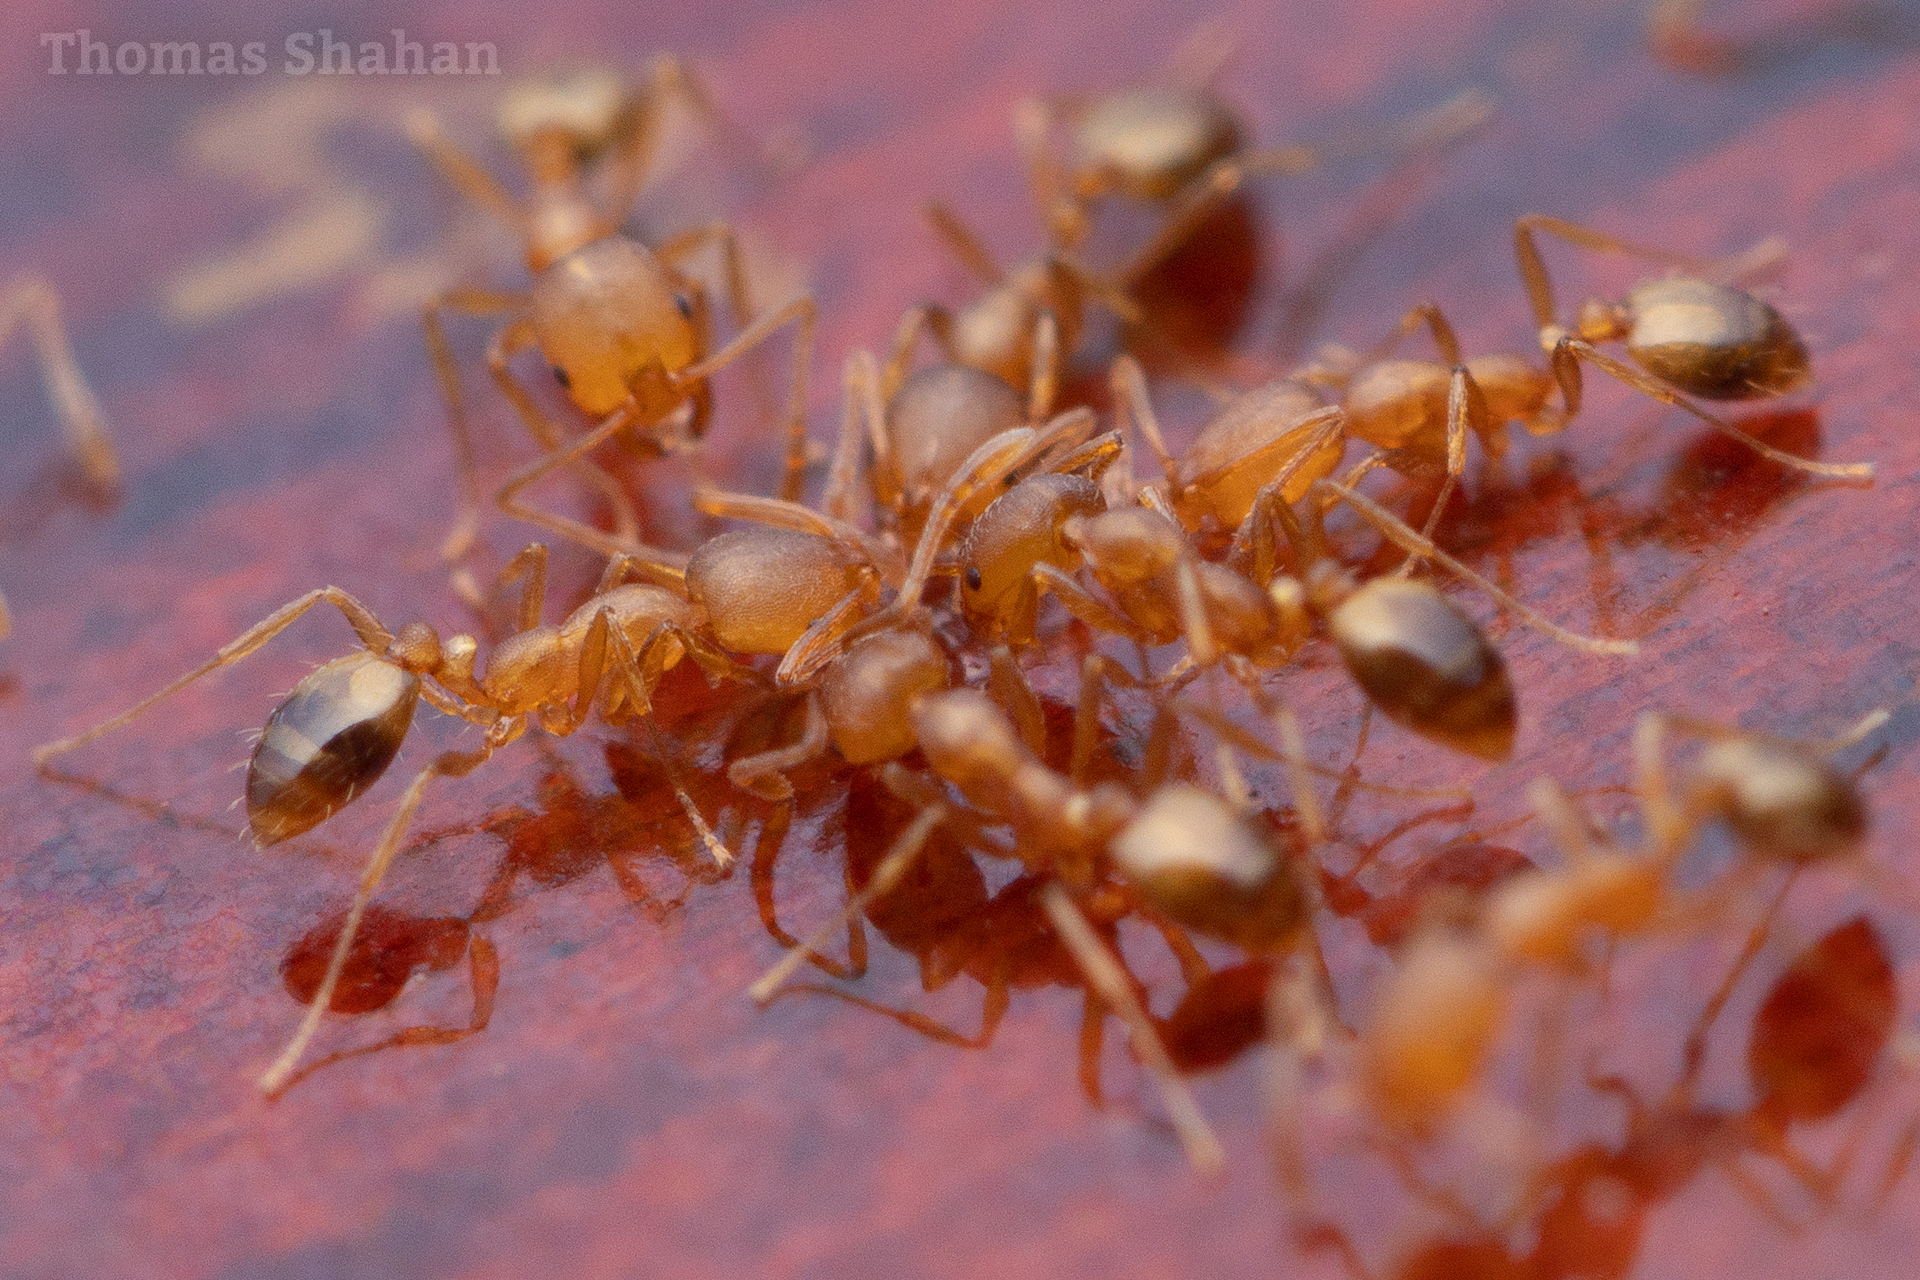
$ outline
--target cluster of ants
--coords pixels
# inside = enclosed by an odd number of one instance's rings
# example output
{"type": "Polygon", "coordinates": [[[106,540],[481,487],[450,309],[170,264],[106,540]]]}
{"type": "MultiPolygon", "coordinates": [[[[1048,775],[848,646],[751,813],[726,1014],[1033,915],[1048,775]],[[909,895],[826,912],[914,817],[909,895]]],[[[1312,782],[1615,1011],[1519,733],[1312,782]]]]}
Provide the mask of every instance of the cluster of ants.
{"type": "MultiPolygon", "coordinates": [[[[454,1040],[486,1026],[498,972],[493,948],[470,927],[499,912],[514,873],[487,893],[489,906],[405,950],[380,997],[356,942],[430,784],[470,774],[531,728],[567,737],[592,720],[637,727],[719,879],[735,862],[723,825],[703,815],[653,717],[656,693],[684,659],[741,704],[784,706],[790,736],[725,761],[740,801],[790,815],[809,790],[846,789],[850,901],[802,944],[762,913],[788,952],[751,990],[770,1002],[805,964],[853,977],[824,952],[863,916],[928,962],[928,987],[965,968],[989,990],[976,1038],[835,986],[814,986],[959,1043],[984,1043],[1018,982],[1067,980],[1087,992],[1082,1075],[1097,1098],[1100,1018],[1120,1016],[1194,1166],[1217,1169],[1224,1154],[1182,1074],[1264,1040],[1275,1058],[1274,1151],[1286,1184],[1311,1203],[1306,1100],[1343,1099],[1405,1155],[1471,1113],[1524,981],[1590,985],[1622,948],[1720,920],[1764,880],[1857,855],[1869,818],[1853,778],[1829,762],[1886,718],[1875,712],[1839,740],[1811,744],[1648,712],[1633,736],[1637,836],[1605,831],[1551,780],[1529,793],[1558,858],[1459,842],[1389,893],[1325,862],[1353,777],[1329,805],[1280,681],[1312,645],[1330,643],[1368,707],[1445,749],[1496,763],[1511,755],[1519,711],[1503,658],[1479,625],[1422,572],[1430,563],[1483,590],[1512,615],[1584,653],[1631,654],[1632,641],[1576,636],[1475,572],[1433,539],[1473,440],[1498,459],[1512,423],[1537,436],[1563,431],[1581,414],[1585,372],[1596,369],[1797,471],[1858,482],[1871,467],[1811,461],[1771,447],[1705,405],[1784,397],[1810,381],[1808,351],[1783,315],[1741,286],[1776,250],[1707,262],[1539,214],[1515,222],[1517,266],[1537,324],[1538,353],[1466,357],[1439,307],[1413,307],[1365,354],[1334,351],[1223,403],[1177,453],[1165,442],[1142,363],[1122,352],[1108,363],[1111,417],[1058,403],[1102,311],[1136,332],[1151,329],[1138,287],[1250,181],[1360,151],[1429,148],[1466,132],[1490,109],[1470,92],[1415,120],[1320,147],[1255,148],[1194,57],[1163,83],[1018,109],[1015,130],[1048,238],[1039,257],[1006,270],[944,205],[929,220],[982,289],[965,307],[919,306],[905,317],[883,362],[858,351],[845,364],[846,409],[817,501],[803,502],[816,454],[806,417],[816,307],[809,297],[757,310],[737,236],[721,223],[649,247],[624,231],[675,102],[741,141],[684,65],[663,57],[637,83],[599,74],[529,85],[504,100],[498,124],[526,172],[517,197],[424,113],[408,129],[437,172],[519,238],[529,279],[519,291],[455,289],[425,308],[425,338],[450,411],[462,505],[444,550],[456,585],[480,610],[518,584],[517,628],[492,646],[415,622],[393,630],[338,586],[303,594],[125,713],[34,752],[40,764],[119,728],[190,684],[253,653],[318,604],[342,613],[362,646],[310,672],[265,721],[244,791],[252,838],[265,847],[308,831],[369,790],[400,752],[420,701],[477,729],[479,742],[432,758],[400,794],[344,920],[304,940],[287,974],[308,1012],[258,1086],[275,1096],[293,1083],[326,1012],[390,1000],[411,970],[471,955],[476,1009],[470,1028],[408,1032],[405,1043],[454,1040]],[[648,545],[624,468],[634,454],[699,460],[718,372],[787,327],[795,336],[777,497],[694,485],[693,507],[730,525],[687,552],[648,545]],[[557,624],[544,621],[548,548],[530,544],[483,591],[467,569],[487,507],[447,314],[500,316],[485,367],[539,450],[492,494],[498,510],[607,557],[593,594],[557,624]],[[1625,295],[1562,312],[1541,248],[1542,238],[1667,269],[1625,295]],[[1389,956],[1361,1024],[1351,1026],[1314,923],[1325,912],[1361,919],[1389,956]],[[1154,1016],[1119,947],[1126,919],[1163,936],[1190,989],[1171,1016],[1154,1016]],[[1364,578],[1333,551],[1326,520],[1345,508],[1406,554],[1396,570],[1364,578]],[[1440,491],[1420,529],[1360,487],[1380,467],[1434,480],[1440,491]],[[1120,202],[1152,211],[1152,233],[1108,266],[1089,262],[1094,228],[1120,202]],[[973,887],[942,920],[890,929],[910,895],[956,876],[973,887]],[[525,493],[569,476],[607,517],[596,524],[529,504],[525,493]],[[1031,676],[1066,651],[1079,659],[1070,718],[1035,693],[1031,676]],[[686,264],[715,249],[736,333],[718,344],[710,290],[686,264]],[[1693,853],[1716,823],[1738,846],[1737,866],[1703,886],[1693,853]],[[1285,781],[1289,804],[1259,808],[1238,762],[1253,759],[1285,781]],[[1213,786],[1193,763],[1193,732],[1216,741],[1213,786]],[[1145,709],[1145,732],[1111,728],[1120,702],[1145,709]],[[1013,878],[989,895],[979,861],[998,860],[1013,878]],[[1667,758],[1676,735],[1700,747],[1677,772],[1667,758]],[[569,407],[524,377],[535,357],[569,407]],[[1239,1030],[1194,1032],[1227,1006],[1239,1030]],[[1434,356],[1396,354],[1424,329],[1434,356]]],[[[1858,919],[1803,952],[1765,1007],[1818,1005],[1847,1029],[1844,1070],[1805,1083],[1835,1051],[1782,1014],[1755,1029],[1755,1107],[1738,1115],[1705,1110],[1692,1095],[1707,1030],[1773,919],[1771,908],[1692,1034],[1683,1080],[1657,1105],[1596,1077],[1631,1107],[1626,1144],[1542,1162],[1501,1220],[1426,1187],[1456,1226],[1405,1274],[1564,1274],[1552,1256],[1589,1223],[1603,1179],[1642,1201],[1711,1160],[1764,1152],[1826,1202],[1833,1178],[1792,1152],[1786,1129],[1851,1101],[1893,1038],[1892,971],[1873,926],[1858,919]],[[1714,1130],[1683,1169],[1654,1157],[1680,1131],[1714,1130]],[[1511,1244],[1523,1220],[1542,1222],[1526,1257],[1511,1244]]],[[[35,322],[57,403],[102,485],[114,481],[113,457],[42,285],[17,287],[5,313],[35,322]]],[[[1306,1237],[1345,1241],[1341,1231],[1303,1210],[1306,1237]]]]}

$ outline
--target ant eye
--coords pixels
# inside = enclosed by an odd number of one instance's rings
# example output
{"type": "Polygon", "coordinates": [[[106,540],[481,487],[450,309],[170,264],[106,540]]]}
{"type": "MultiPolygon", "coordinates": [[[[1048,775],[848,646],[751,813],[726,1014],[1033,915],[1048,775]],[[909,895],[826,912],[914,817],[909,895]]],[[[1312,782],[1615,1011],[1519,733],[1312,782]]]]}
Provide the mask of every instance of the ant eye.
{"type": "Polygon", "coordinates": [[[558,384],[566,389],[571,389],[571,380],[565,369],[557,365],[552,365],[551,371],[558,384]]]}
{"type": "Polygon", "coordinates": [[[693,318],[693,310],[689,300],[684,294],[675,294],[675,303],[682,316],[690,320],[693,318]]]}
{"type": "Polygon", "coordinates": [[[970,589],[979,590],[982,584],[982,576],[977,565],[966,568],[965,575],[966,584],[970,589]]]}

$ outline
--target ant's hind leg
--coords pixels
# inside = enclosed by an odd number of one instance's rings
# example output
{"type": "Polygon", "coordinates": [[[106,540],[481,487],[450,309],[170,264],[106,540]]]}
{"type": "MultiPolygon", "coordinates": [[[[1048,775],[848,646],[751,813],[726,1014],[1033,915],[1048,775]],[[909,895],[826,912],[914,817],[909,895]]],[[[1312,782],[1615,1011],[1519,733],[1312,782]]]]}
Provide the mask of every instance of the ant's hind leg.
{"type": "Polygon", "coordinates": [[[1567,645],[1593,653],[1630,654],[1639,651],[1637,641],[1582,636],[1559,626],[1432,543],[1385,509],[1357,491],[1325,479],[1314,482],[1313,491],[1334,493],[1389,540],[1408,552],[1428,556],[1456,576],[1479,588],[1528,625],[1567,645]]]}
{"type": "Polygon", "coordinates": [[[80,734],[34,748],[30,756],[37,767],[53,756],[78,748],[127,723],[170,696],[212,672],[245,658],[295,621],[310,608],[325,601],[340,610],[368,650],[383,655],[392,643],[392,635],[367,607],[345,591],[333,586],[312,591],[289,603],[220,649],[214,657],[123,713],[80,734]]]}
{"type": "Polygon", "coordinates": [[[27,325],[36,349],[47,392],[62,426],[70,450],[80,464],[89,485],[101,496],[113,496],[119,489],[121,474],[117,451],[107,431],[100,406],[78,366],[60,318],[57,296],[49,283],[36,275],[17,277],[0,296],[0,347],[22,323],[27,325]]]}
{"type": "Polygon", "coordinates": [[[1543,331],[1557,326],[1553,288],[1534,233],[1544,232],[1572,245],[1594,252],[1615,254],[1698,275],[1710,274],[1716,264],[1701,258],[1622,240],[1595,229],[1544,214],[1526,214],[1515,220],[1514,229],[1516,259],[1538,325],[1543,331]]]}
{"type": "Polygon", "coordinates": [[[1563,335],[1552,349],[1553,373],[1561,385],[1569,419],[1576,413],[1582,397],[1579,362],[1589,363],[1631,388],[1668,405],[1682,409],[1718,431],[1737,440],[1773,462],[1810,474],[1839,479],[1870,481],[1875,473],[1873,463],[1836,464],[1819,462],[1783,452],[1700,407],[1662,381],[1603,352],[1583,340],[1563,335]]]}
{"type": "Polygon", "coordinates": [[[408,137],[449,183],[510,230],[524,243],[528,232],[527,216],[520,206],[484,168],[446,135],[437,118],[430,111],[418,110],[409,115],[405,125],[408,137]]]}
{"type": "Polygon", "coordinates": [[[1151,1019],[1138,1000],[1123,966],[1100,940],[1094,929],[1059,884],[1048,884],[1041,894],[1041,901],[1058,937],[1087,979],[1090,991],[1128,1024],[1135,1050],[1156,1082],[1189,1160],[1202,1173],[1215,1173],[1224,1166],[1224,1152],[1183,1079],[1179,1076],[1151,1019]]]}
{"type": "Polygon", "coordinates": [[[990,288],[1004,283],[1007,275],[992,253],[952,207],[942,201],[932,200],[923,205],[923,215],[943,244],[960,264],[982,285],[990,288]]]}
{"type": "MultiPolygon", "coordinates": [[[[532,508],[517,500],[520,492],[558,468],[580,462],[585,455],[633,425],[632,403],[615,411],[593,429],[556,452],[549,453],[510,476],[495,495],[495,504],[509,517],[528,522],[609,557],[630,556],[675,570],[684,568],[686,555],[649,546],[617,530],[611,534],[578,520],[532,508]]],[[[612,477],[583,462],[579,469],[612,485],[612,477]]]]}
{"type": "Polygon", "coordinates": [[[817,305],[810,295],[793,299],[777,311],[757,319],[717,353],[674,374],[674,381],[682,386],[707,378],[765,340],[773,333],[791,323],[797,325],[793,346],[793,366],[787,408],[787,446],[780,495],[783,500],[797,502],[802,494],[808,451],[806,412],[810,362],[817,320],[817,305]]]}
{"type": "Polygon", "coordinates": [[[525,303],[520,295],[460,287],[439,295],[422,305],[421,319],[423,334],[448,411],[449,429],[453,439],[457,477],[460,488],[460,505],[455,522],[441,546],[442,561],[450,564],[462,559],[477,538],[482,504],[476,458],[458,366],[445,333],[442,312],[451,311],[462,315],[481,316],[520,311],[525,303]]]}
{"type": "Polygon", "coordinates": [[[472,937],[469,946],[469,984],[473,999],[472,1010],[466,1027],[420,1025],[405,1028],[378,1042],[329,1054],[291,1073],[282,1084],[283,1092],[316,1073],[340,1062],[397,1048],[451,1044],[483,1032],[489,1026],[497,998],[500,973],[498,954],[491,941],[483,937],[472,937]]]}
{"type": "Polygon", "coordinates": [[[518,726],[516,721],[502,720],[489,732],[487,741],[478,752],[445,752],[417,775],[407,789],[363,873],[361,883],[322,980],[307,1013],[286,1047],[255,1083],[268,1097],[277,1097],[290,1085],[293,1073],[317,1029],[337,987],[356,934],[371,899],[399,851],[401,840],[423,797],[427,784],[437,777],[463,777],[487,760],[508,731],[504,726],[518,726]]]}

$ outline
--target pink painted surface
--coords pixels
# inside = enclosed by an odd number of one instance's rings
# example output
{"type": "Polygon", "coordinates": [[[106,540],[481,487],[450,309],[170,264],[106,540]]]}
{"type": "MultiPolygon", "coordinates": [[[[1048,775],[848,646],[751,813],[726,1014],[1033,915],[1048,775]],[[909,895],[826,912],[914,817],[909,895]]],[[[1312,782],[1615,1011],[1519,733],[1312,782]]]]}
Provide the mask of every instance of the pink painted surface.
{"type": "MultiPolygon", "coordinates": [[[[817,157],[802,174],[767,186],[696,159],[642,200],[651,230],[728,215],[821,299],[814,433],[830,434],[844,352],[883,344],[906,305],[967,287],[916,215],[924,197],[949,197],[1009,259],[1035,243],[1007,118],[1022,93],[1123,84],[1150,72],[1198,21],[1186,5],[936,7],[830,0],[712,15],[587,3],[525,8],[415,3],[321,15],[299,6],[16,3],[0,20],[0,271],[48,274],[126,453],[127,498],[104,513],[77,502],[25,354],[0,352],[0,418],[8,442],[0,574],[18,625],[0,665],[0,1272],[24,1276],[841,1274],[1342,1274],[1332,1253],[1301,1255],[1265,1153],[1259,1053],[1198,1078],[1199,1100],[1227,1139],[1230,1172],[1209,1184],[1186,1170],[1151,1091],[1109,1025],[1104,1112],[1076,1084],[1077,989],[1021,988],[990,1050],[955,1050],[844,1003],[798,996],[757,1012],[741,992],[778,951],[759,926],[749,873],[714,883],[622,738],[592,729],[543,757],[532,743],[433,795],[384,905],[423,920],[505,904],[481,926],[502,957],[499,1008],[480,1037],[337,1062],[269,1106],[249,1086],[299,1016],[279,970],[307,933],[341,909],[398,780],[313,835],[259,854],[238,838],[241,738],[304,670],[350,643],[337,621],[315,617],[257,657],[67,762],[91,787],[36,778],[27,749],[117,711],[311,586],[339,583],[390,620],[469,626],[434,557],[454,504],[439,401],[406,300],[435,278],[514,278],[504,243],[449,231],[465,215],[402,143],[394,123],[408,102],[432,103],[465,139],[482,139],[494,83],[48,76],[39,33],[89,28],[99,39],[279,40],[295,30],[496,42],[506,71],[684,53],[750,129],[801,128],[817,157]],[[184,275],[319,214],[348,245],[338,272],[208,321],[168,312],[184,275]],[[291,122],[224,173],[192,159],[186,141],[216,110],[291,122]]],[[[1636,660],[1583,659],[1515,627],[1501,634],[1526,711],[1515,760],[1472,775],[1392,726],[1376,729],[1365,772],[1403,785],[1474,781],[1479,831],[1523,814],[1525,782],[1544,772],[1580,788],[1624,783],[1629,726],[1641,707],[1672,707],[1788,734],[1828,735],[1877,704],[1896,708],[1864,786],[1876,814],[1870,857],[1910,875],[1919,802],[1913,613],[1920,446],[1909,426],[1920,377],[1909,339],[1920,319],[1920,60],[1901,48],[1825,45],[1751,80],[1695,80],[1654,65],[1624,7],[1372,2],[1223,9],[1242,45],[1221,83],[1261,141],[1314,137],[1416,111],[1471,83],[1497,95],[1496,121],[1423,176],[1374,163],[1263,190],[1252,207],[1264,268],[1237,350],[1271,368],[1280,315],[1320,267],[1329,287],[1305,337],[1366,345],[1412,302],[1441,301],[1470,350],[1523,349],[1531,337],[1508,246],[1512,217],[1535,208],[1704,255],[1781,235],[1793,249],[1774,296],[1811,343],[1820,380],[1811,411],[1777,421],[1778,443],[1881,467],[1871,490],[1798,483],[1609,387],[1566,437],[1518,443],[1509,492],[1480,497],[1447,535],[1569,624],[1643,636],[1636,660]]],[[[1710,1165],[1649,1203],[1626,1275],[1709,1277],[1907,1275],[1920,1229],[1920,1180],[1904,1179],[1877,1212],[1864,1174],[1810,1230],[1783,1232],[1710,1165]]],[[[1614,1067],[1657,1092],[1728,950],[1725,944],[1635,957],[1614,1067]]],[[[822,769],[772,879],[783,921],[798,929],[842,901],[840,783],[822,769]]],[[[1380,1274],[1441,1235],[1376,1168],[1325,1185],[1380,1274]]],[[[413,1023],[463,1024],[470,1004],[461,962],[431,971],[382,1012],[329,1020],[320,1053],[368,1044],[413,1023]]],[[[878,940],[862,994],[973,1027],[981,990],[971,977],[924,995],[914,959],[878,940]]],[[[1292,682],[1323,761],[1346,762],[1359,703],[1325,654],[1292,682]]],[[[1708,1101],[1744,1105],[1744,1035],[1772,977],[1746,983],[1708,1065],[1708,1101]]],[[[770,483],[776,457],[747,414],[722,412],[714,465],[743,489],[770,483]]],[[[1792,935],[1807,943],[1863,906],[1841,876],[1796,897],[1792,935]]],[[[1896,1080],[1875,1088],[1863,1164],[1890,1156],[1916,1092],[1896,1080]]],[[[1555,256],[1564,292],[1632,283],[1630,266],[1555,256]]],[[[1903,978],[1920,950],[1911,916],[1868,899],[1903,978]]],[[[703,741],[729,726],[684,680],[676,734],[703,741]]],[[[1171,964],[1128,934],[1162,1015],[1179,995],[1171,964]]],[[[1791,19],[1812,7],[1780,1],[1714,15],[1728,26],[1791,19]]],[[[1328,950],[1365,970],[1363,932],[1328,918],[1328,950]]],[[[730,804],[713,741],[695,794],[712,810],[730,804]]],[[[1155,394],[1176,430],[1191,430],[1203,405],[1172,387],[1155,394]]],[[[484,394],[491,466],[512,456],[498,401],[484,394]]],[[[581,596],[595,567],[563,553],[555,594],[581,596]]],[[[1397,816],[1361,803],[1356,834],[1381,835],[1397,816]]],[[[1428,851],[1470,824],[1454,819],[1408,839],[1428,851]]],[[[480,326],[457,331],[477,389],[480,326]]],[[[509,554],[524,532],[493,523],[490,547],[509,554]]],[[[1596,1104],[1593,1134],[1617,1133],[1617,1113],[1596,1104]]],[[[698,536],[666,502],[661,528],[698,536]]],[[[1809,1140],[1833,1151],[1846,1120],[1809,1140]]]]}

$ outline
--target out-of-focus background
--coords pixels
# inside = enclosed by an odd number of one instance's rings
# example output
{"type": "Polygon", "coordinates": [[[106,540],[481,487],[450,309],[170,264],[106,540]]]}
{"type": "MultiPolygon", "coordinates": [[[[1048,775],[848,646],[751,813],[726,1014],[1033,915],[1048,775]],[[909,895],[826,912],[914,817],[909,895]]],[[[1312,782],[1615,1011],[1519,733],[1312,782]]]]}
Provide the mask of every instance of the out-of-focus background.
{"type": "MultiPolygon", "coordinates": [[[[1473,782],[1479,806],[1408,836],[1415,850],[1524,816],[1526,780],[1547,772],[1580,789],[1625,784],[1634,714],[1663,706],[1789,735],[1828,736],[1881,704],[1894,718],[1852,756],[1876,815],[1869,857],[1903,874],[1916,867],[1915,559],[1920,238],[1920,61],[1897,13],[1849,25],[1814,0],[1728,0],[1705,14],[1713,31],[1764,36],[1769,55],[1741,75],[1690,74],[1655,61],[1635,7],[1486,0],[1194,6],[1164,3],[903,6],[860,0],[706,6],[116,2],[12,3],[0,21],[0,273],[48,276],[124,453],[125,498],[90,505],[64,456],[25,344],[0,352],[0,577],[17,629],[0,651],[0,1265],[12,1276],[838,1275],[1347,1274],[1341,1252],[1295,1233],[1268,1159],[1261,1052],[1195,1078],[1231,1161],[1216,1183],[1191,1173],[1110,1019],[1100,1111],[1077,1083],[1080,990],[1030,973],[989,1049],[959,1049],[851,1004],[800,995],[758,1012],[741,992],[779,950],[759,926],[756,891],[799,929],[843,900],[844,792],[806,807],[780,857],[714,882],[635,739],[595,727],[555,749],[527,743],[429,797],[418,842],[381,896],[394,952],[426,973],[379,1013],[329,1019],[315,1056],[466,1018],[468,914],[501,956],[499,1007],[480,1036],[337,1061],[270,1106],[249,1084],[298,1020],[280,969],[346,901],[407,765],[455,736],[425,720],[391,781],[317,833],[259,853],[241,838],[238,761],[276,694],[352,640],[335,618],[314,616],[259,655],[65,763],[81,783],[36,778],[27,749],[122,709],[303,590],[338,583],[390,621],[472,627],[436,556],[455,506],[444,414],[414,315],[421,297],[454,283],[516,284],[513,245],[427,171],[398,124],[419,105],[511,179],[489,112],[512,77],[679,53],[748,132],[805,141],[808,162],[782,176],[731,165],[684,126],[636,216],[646,235],[732,219],[765,300],[808,288],[823,310],[810,399],[816,438],[832,438],[845,353],[883,346],[909,304],[969,297],[969,281],[920,219],[924,199],[948,198],[1008,262],[1040,244],[1009,126],[1020,96],[1111,88],[1148,78],[1206,21],[1238,42],[1218,82],[1259,143],[1318,139],[1408,116],[1475,85],[1498,105],[1487,127],[1435,157],[1363,160],[1251,190],[1213,242],[1226,282],[1208,353],[1216,377],[1245,384],[1330,340],[1365,347],[1416,301],[1440,301],[1469,351],[1531,349],[1530,319],[1511,259],[1512,218],[1535,209],[1709,257],[1777,235],[1792,249],[1769,294],[1808,339],[1819,379],[1811,398],[1760,423],[1781,446],[1880,465],[1871,489],[1803,482],[1596,378],[1588,411],[1564,437],[1518,441],[1505,478],[1443,525],[1455,546],[1570,626],[1642,637],[1637,659],[1594,659],[1503,629],[1526,720],[1511,764],[1469,772],[1397,728],[1376,726],[1365,773],[1401,785],[1473,782]],[[382,42],[493,44],[501,76],[323,77],[286,71],[288,36],[382,42]],[[52,75],[60,32],[108,42],[265,43],[259,76],[52,75]]],[[[1725,1277],[1906,1275],[1916,1243],[1920,1182],[1880,1184],[1920,1094],[1891,1068],[1853,1109],[1796,1137],[1824,1161],[1861,1133],[1853,1174],[1823,1212],[1728,1132],[1679,1148],[1671,1176],[1611,1184],[1619,1253],[1548,1274],[1725,1277]]],[[[1623,976],[1639,1010],[1608,1063],[1653,1097],[1678,1069],[1678,1045],[1731,952],[1705,944],[1623,976]]],[[[1358,1259],[1385,1276],[1459,1230],[1381,1171],[1327,1178],[1358,1259]]],[[[1912,914],[1836,874],[1801,886],[1788,932],[1802,942],[1867,909],[1904,978],[1920,949],[1912,914]]],[[[925,993],[915,961],[878,938],[862,995],[973,1030],[982,990],[972,973],[925,993]]],[[[746,375],[725,385],[711,465],[732,484],[766,490],[777,460],[746,375]]],[[[1790,943],[1769,949],[1711,1041],[1700,1107],[1740,1107],[1744,1029],[1790,943]]],[[[1323,659],[1290,686],[1330,767],[1351,757],[1358,700],[1323,659]]],[[[490,477],[526,455],[480,364],[487,324],[453,325],[490,477]]],[[[1565,298],[1631,285],[1634,265],[1553,251],[1565,298]]],[[[1207,402],[1171,378],[1154,395],[1177,437],[1197,426],[1207,402]]],[[[554,610],[586,592],[597,566],[561,551],[554,610]]],[[[1360,799],[1353,839],[1381,838],[1410,810],[1360,799]]],[[[478,568],[494,566],[532,534],[490,517],[478,568]]],[[[729,805],[716,743],[697,762],[698,797],[729,805]]],[[[1621,1110],[1596,1103],[1586,1142],[1621,1144],[1621,1110]]],[[[1159,1014],[1179,996],[1171,966],[1144,966],[1159,1014]]],[[[688,541],[702,526],[663,501],[655,530],[688,541]]],[[[1327,918],[1330,951],[1364,949],[1353,922],[1327,918]]],[[[688,742],[705,726],[696,681],[682,681],[688,742]]],[[[1464,1251],[1446,1274],[1519,1274],[1464,1251]]],[[[1594,793],[1602,817],[1627,813],[1625,797],[1594,793]]],[[[1546,856],[1531,827],[1510,842],[1546,856]]]]}

